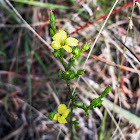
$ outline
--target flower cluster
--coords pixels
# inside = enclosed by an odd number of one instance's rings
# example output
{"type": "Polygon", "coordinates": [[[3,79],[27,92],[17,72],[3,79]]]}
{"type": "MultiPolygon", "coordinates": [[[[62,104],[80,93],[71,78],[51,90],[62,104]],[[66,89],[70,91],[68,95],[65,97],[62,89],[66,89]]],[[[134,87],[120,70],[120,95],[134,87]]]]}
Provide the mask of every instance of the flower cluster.
{"type": "Polygon", "coordinates": [[[60,104],[58,107],[58,113],[54,115],[53,120],[56,120],[60,123],[65,123],[63,124],[67,123],[66,118],[67,117],[69,113],[69,108],[68,110],[65,104],[60,104]]]}
{"type": "Polygon", "coordinates": [[[72,37],[67,37],[67,33],[63,30],[59,30],[59,32],[55,34],[52,38],[53,40],[52,44],[51,44],[53,48],[57,50],[61,48],[65,49],[67,52],[71,53],[72,52],[72,48],[69,46],[77,46],[78,44],[78,40],[72,37]]]}

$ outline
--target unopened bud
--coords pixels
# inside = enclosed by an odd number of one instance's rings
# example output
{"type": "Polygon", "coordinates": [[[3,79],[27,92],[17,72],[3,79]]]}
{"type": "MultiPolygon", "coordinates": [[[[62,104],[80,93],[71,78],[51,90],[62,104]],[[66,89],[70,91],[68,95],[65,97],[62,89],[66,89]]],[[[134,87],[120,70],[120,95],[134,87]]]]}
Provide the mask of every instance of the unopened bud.
{"type": "Polygon", "coordinates": [[[51,23],[51,27],[55,34],[55,30],[56,28],[54,24],[54,23],[51,23]]]}
{"type": "Polygon", "coordinates": [[[50,35],[53,37],[55,35],[54,31],[50,28],[50,35]]]}
{"type": "Polygon", "coordinates": [[[83,103],[83,108],[86,109],[87,107],[85,106],[87,105],[83,103]]]}
{"type": "Polygon", "coordinates": [[[50,119],[54,119],[53,118],[55,114],[52,112],[50,113],[49,114],[48,118],[50,119]]]}
{"type": "Polygon", "coordinates": [[[80,49],[81,48],[73,47],[72,51],[73,55],[79,55],[80,49]]]}
{"type": "Polygon", "coordinates": [[[51,10],[50,15],[50,22],[53,23],[55,22],[55,18],[53,12],[51,10]]]}
{"type": "Polygon", "coordinates": [[[83,69],[81,69],[77,71],[78,76],[79,75],[82,75],[83,74],[85,70],[83,69]]]}
{"type": "Polygon", "coordinates": [[[90,42],[86,42],[83,46],[82,50],[85,51],[89,49],[90,47],[90,42]]]}
{"type": "Polygon", "coordinates": [[[59,50],[55,50],[51,53],[57,58],[60,58],[61,56],[61,51],[59,50]]]}

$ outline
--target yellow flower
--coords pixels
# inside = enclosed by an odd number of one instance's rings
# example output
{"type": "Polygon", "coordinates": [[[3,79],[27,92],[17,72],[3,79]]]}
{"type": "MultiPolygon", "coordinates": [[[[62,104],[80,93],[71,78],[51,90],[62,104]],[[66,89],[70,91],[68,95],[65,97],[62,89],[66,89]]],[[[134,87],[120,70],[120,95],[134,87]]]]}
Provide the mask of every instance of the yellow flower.
{"type": "Polygon", "coordinates": [[[58,122],[61,123],[67,123],[66,119],[64,119],[66,118],[62,116],[58,118],[58,122]]]}
{"type": "Polygon", "coordinates": [[[59,123],[67,123],[66,118],[67,117],[69,113],[69,108],[68,110],[65,104],[60,104],[58,107],[58,113],[54,115],[53,120],[58,120],[59,123]]]}
{"type": "Polygon", "coordinates": [[[67,52],[71,53],[72,52],[72,48],[69,46],[77,46],[78,44],[78,40],[72,37],[67,37],[67,33],[63,30],[59,30],[59,32],[57,33],[52,37],[53,41],[51,44],[54,49],[58,49],[62,48],[66,50],[67,52]]]}
{"type": "Polygon", "coordinates": [[[60,117],[60,114],[59,113],[55,114],[55,115],[53,119],[54,120],[58,120],[58,117],[60,117]]]}
{"type": "Polygon", "coordinates": [[[67,109],[66,105],[64,104],[60,104],[58,107],[58,113],[61,114],[65,113],[65,112],[67,109]]]}

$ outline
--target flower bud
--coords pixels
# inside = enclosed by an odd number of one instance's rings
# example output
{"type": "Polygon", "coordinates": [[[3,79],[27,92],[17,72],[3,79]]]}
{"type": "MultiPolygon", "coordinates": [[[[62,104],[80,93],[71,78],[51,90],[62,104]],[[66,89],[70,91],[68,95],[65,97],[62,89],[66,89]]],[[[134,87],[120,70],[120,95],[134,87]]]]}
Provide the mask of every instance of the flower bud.
{"type": "Polygon", "coordinates": [[[56,28],[54,24],[54,23],[50,23],[51,25],[51,27],[55,34],[55,30],[56,28]]]}
{"type": "Polygon", "coordinates": [[[83,46],[82,50],[85,51],[89,49],[90,47],[90,43],[88,42],[86,42],[83,46]]]}
{"type": "Polygon", "coordinates": [[[77,71],[77,75],[82,75],[83,74],[85,70],[83,69],[81,69],[77,71]]]}
{"type": "Polygon", "coordinates": [[[50,15],[50,22],[53,23],[55,22],[55,18],[53,12],[51,10],[50,15]]]}
{"type": "Polygon", "coordinates": [[[77,55],[78,57],[80,50],[80,48],[74,47],[73,47],[72,51],[73,55],[77,55]]]}
{"type": "Polygon", "coordinates": [[[83,108],[86,109],[87,107],[85,106],[87,105],[83,103],[83,108]]]}
{"type": "Polygon", "coordinates": [[[63,78],[68,80],[76,78],[75,77],[75,72],[70,70],[71,71],[67,71],[65,73],[64,71],[63,78]]]}
{"type": "Polygon", "coordinates": [[[51,114],[50,112],[48,118],[51,119],[53,119],[55,115],[52,111],[51,114]]]}
{"type": "Polygon", "coordinates": [[[61,56],[61,51],[59,50],[55,50],[51,53],[57,58],[60,58],[61,56]]]}
{"type": "Polygon", "coordinates": [[[69,79],[74,79],[75,77],[75,73],[72,71],[70,71],[69,75],[69,79]]]}
{"type": "Polygon", "coordinates": [[[55,35],[54,31],[50,28],[50,35],[53,37],[55,35]]]}

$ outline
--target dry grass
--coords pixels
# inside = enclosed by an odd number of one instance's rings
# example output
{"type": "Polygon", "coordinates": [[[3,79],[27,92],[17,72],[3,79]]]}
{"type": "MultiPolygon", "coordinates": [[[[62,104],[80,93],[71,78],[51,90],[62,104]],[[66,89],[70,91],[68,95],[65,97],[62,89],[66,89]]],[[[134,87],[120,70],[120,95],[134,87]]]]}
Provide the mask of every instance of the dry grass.
{"type": "MultiPolygon", "coordinates": [[[[104,100],[103,107],[91,111],[88,118],[81,109],[75,109],[73,119],[79,119],[80,130],[75,130],[76,139],[91,140],[103,139],[107,140],[111,139],[116,140],[124,139],[129,140],[140,140],[140,85],[140,64],[139,60],[140,56],[139,25],[140,21],[139,12],[139,7],[132,4],[120,11],[109,16],[109,20],[105,23],[105,18],[97,22],[100,17],[109,13],[115,2],[115,0],[110,3],[102,1],[88,0],[72,0],[68,1],[64,0],[59,1],[51,0],[44,0],[44,2],[49,3],[71,7],[71,9],[65,9],[59,8],[55,9],[55,14],[57,30],[62,29],[78,39],[80,48],[86,42],[90,40],[92,46],[90,51],[83,54],[77,60],[74,69],[78,69],[84,67],[85,73],[77,83],[74,79],[71,83],[77,94],[77,102],[89,104],[90,99],[98,96],[104,90],[106,86],[111,85],[111,91],[104,100]],[[123,46],[114,36],[126,45],[132,52],[127,49],[123,55],[123,46]],[[131,15],[133,24],[132,29],[128,29],[131,15]],[[125,58],[121,66],[122,57],[125,58]],[[131,11],[134,7],[134,12],[131,11]],[[104,114],[107,110],[107,115],[104,114]],[[120,79],[119,77],[120,70],[120,79]]],[[[57,74],[59,69],[63,69],[61,63],[51,54],[52,50],[50,45],[51,39],[49,32],[49,16],[50,8],[30,5],[11,1],[11,5],[18,10],[13,12],[7,0],[0,0],[0,48],[0,140],[56,140],[57,138],[61,140],[68,140],[70,136],[68,125],[61,125],[47,118],[49,112],[53,111],[55,112],[59,103],[69,103],[69,98],[67,95],[66,83],[60,79],[57,74]]],[[[119,1],[115,8],[116,9],[131,2],[129,1],[119,1]]],[[[70,56],[66,52],[65,56],[66,62],[70,56]]]]}

